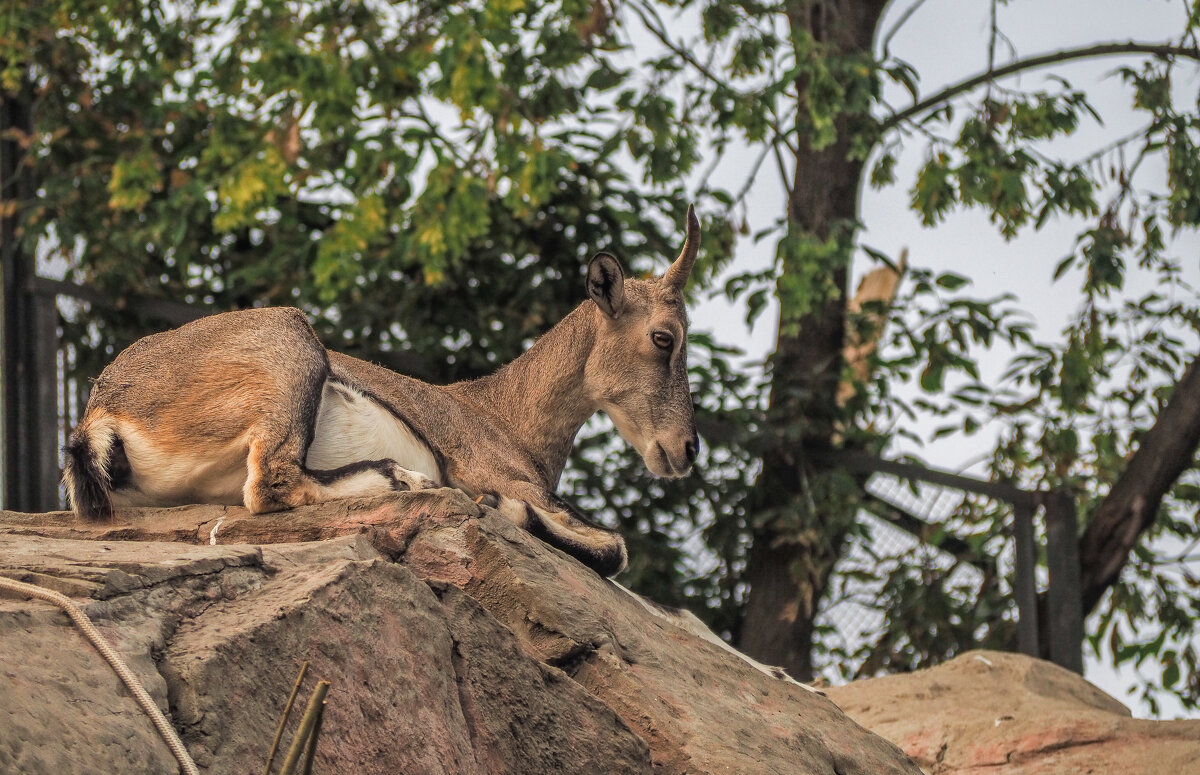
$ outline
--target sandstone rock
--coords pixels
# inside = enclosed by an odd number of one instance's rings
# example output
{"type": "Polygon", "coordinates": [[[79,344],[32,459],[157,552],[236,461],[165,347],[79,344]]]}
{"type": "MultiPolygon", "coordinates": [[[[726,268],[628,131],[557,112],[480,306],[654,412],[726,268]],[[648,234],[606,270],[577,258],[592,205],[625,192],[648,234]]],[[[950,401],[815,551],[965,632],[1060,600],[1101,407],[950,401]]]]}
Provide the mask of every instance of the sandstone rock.
{"type": "MultiPolygon", "coordinates": [[[[316,766],[318,772],[391,773],[608,772],[650,772],[648,748],[606,707],[559,672],[522,655],[512,635],[457,589],[443,585],[432,587],[378,554],[368,542],[353,536],[312,546],[216,547],[0,537],[3,573],[24,580],[59,578],[69,588],[78,568],[95,599],[84,608],[171,717],[201,769],[213,773],[260,773],[282,708],[302,660],[312,664],[302,701],[317,677],[332,681],[316,766]],[[40,554],[36,572],[13,564],[40,554]]],[[[106,663],[56,609],[47,604],[7,601],[0,604],[0,653],[5,654],[0,699],[0,771],[27,773],[176,773],[175,760],[106,663]]]]}
{"type": "MultiPolygon", "coordinates": [[[[86,609],[122,653],[175,724],[201,767],[213,773],[259,772],[300,661],[311,661],[309,685],[318,678],[332,680],[317,765],[321,772],[488,773],[915,773],[919,770],[895,746],[859,727],[827,699],[763,674],[732,655],[656,616],[627,593],[452,489],[333,504],[254,518],[237,508],[205,507],[129,511],[112,525],[76,525],[68,514],[0,516],[0,573],[86,598],[86,609]]],[[[114,675],[55,608],[10,598],[0,601],[0,772],[174,772],[173,759],[114,675]]]]}
{"type": "Polygon", "coordinates": [[[793,684],[769,678],[720,649],[650,614],[628,593],[500,519],[485,518],[461,523],[432,515],[406,548],[404,562],[423,577],[440,579],[461,587],[514,632],[529,654],[561,668],[617,712],[634,731],[650,744],[657,773],[871,773],[916,772],[894,747],[850,723],[834,704],[793,684]]]}
{"type": "Polygon", "coordinates": [[[930,775],[1070,775],[1117,773],[1124,775],[1194,775],[1200,772],[1200,720],[1156,721],[1133,719],[1123,705],[1074,673],[1044,661],[1012,653],[973,651],[930,670],[854,682],[846,686],[824,690],[854,719],[900,746],[930,775]]]}

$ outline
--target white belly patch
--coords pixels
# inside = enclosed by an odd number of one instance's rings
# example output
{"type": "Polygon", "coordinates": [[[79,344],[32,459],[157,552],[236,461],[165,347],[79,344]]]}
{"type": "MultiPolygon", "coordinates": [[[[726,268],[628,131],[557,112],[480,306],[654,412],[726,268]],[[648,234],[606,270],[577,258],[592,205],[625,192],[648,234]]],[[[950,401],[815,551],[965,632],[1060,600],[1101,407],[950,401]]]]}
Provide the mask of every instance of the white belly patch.
{"type": "Polygon", "coordinates": [[[312,442],[307,455],[306,466],[313,470],[331,470],[356,462],[391,459],[405,469],[422,474],[442,485],[437,460],[427,445],[403,422],[377,402],[348,386],[327,380],[324,386],[312,442]]]}

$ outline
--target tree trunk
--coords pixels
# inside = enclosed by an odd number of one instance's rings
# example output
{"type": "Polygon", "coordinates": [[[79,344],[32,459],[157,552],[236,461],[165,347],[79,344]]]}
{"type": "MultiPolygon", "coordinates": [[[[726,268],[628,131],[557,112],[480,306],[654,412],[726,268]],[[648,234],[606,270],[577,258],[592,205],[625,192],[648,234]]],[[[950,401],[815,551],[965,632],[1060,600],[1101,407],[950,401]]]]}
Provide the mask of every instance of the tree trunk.
{"type": "MultiPolygon", "coordinates": [[[[1080,592],[1083,617],[1092,612],[1108,589],[1116,583],[1135,545],[1155,521],[1162,499],[1182,473],[1194,465],[1196,452],[1200,445],[1200,359],[1195,359],[1187,367],[1152,427],[1142,434],[1125,470],[1093,513],[1079,542],[1080,592]]],[[[1050,609],[1048,592],[1040,592],[1037,601],[1038,628],[1043,634],[1049,631],[1050,609]]],[[[1040,648],[1042,658],[1049,658],[1049,640],[1043,637],[1040,648]]],[[[1017,650],[1015,632],[1007,644],[1008,649],[1017,650]]]]}
{"type": "MultiPolygon", "coordinates": [[[[824,243],[836,238],[840,247],[830,267],[833,293],[815,301],[794,327],[796,312],[785,307],[789,295],[781,292],[781,322],[772,368],[769,427],[780,430],[765,441],[763,469],[754,492],[755,511],[764,522],[755,529],[746,576],[750,590],[739,632],[739,647],[758,660],[784,667],[801,681],[812,678],[813,620],[844,542],[852,512],[821,500],[811,487],[820,474],[804,468],[803,446],[830,446],[839,416],[836,395],[841,378],[848,276],[854,225],[857,221],[862,161],[849,159],[851,116],[843,114],[836,119],[837,140],[818,150],[809,143],[807,79],[797,79],[795,170],[788,205],[789,233],[824,243]]],[[[834,56],[869,53],[884,3],[865,0],[801,0],[790,5],[787,13],[794,37],[807,33],[834,56]]],[[[784,258],[784,275],[791,268],[784,258]]]]}
{"type": "Polygon", "coordinates": [[[1115,583],[1133,548],[1143,533],[1153,525],[1163,497],[1182,473],[1193,465],[1200,440],[1200,359],[1195,359],[1186,369],[1152,427],[1141,436],[1125,470],[1096,510],[1080,540],[1081,592],[1084,615],[1094,609],[1107,589],[1115,583]]]}

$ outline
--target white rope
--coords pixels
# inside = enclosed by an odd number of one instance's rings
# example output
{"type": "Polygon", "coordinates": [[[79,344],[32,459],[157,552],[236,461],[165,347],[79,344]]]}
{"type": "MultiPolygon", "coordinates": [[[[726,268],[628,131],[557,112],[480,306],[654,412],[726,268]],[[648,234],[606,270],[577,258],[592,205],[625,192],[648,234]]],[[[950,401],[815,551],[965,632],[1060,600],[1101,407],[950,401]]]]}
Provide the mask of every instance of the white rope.
{"type": "Polygon", "coordinates": [[[152,721],[186,775],[199,775],[199,770],[173,727],[120,655],[107,641],[86,615],[74,602],[64,595],[52,590],[0,576],[0,587],[54,604],[66,612],[75,624],[108,662],[152,721]]]}

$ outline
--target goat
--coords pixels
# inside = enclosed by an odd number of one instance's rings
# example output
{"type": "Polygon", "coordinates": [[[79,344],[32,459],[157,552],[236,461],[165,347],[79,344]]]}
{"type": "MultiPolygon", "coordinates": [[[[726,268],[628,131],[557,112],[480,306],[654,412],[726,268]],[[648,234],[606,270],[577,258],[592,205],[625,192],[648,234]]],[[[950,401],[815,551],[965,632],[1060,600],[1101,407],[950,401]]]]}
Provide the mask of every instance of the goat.
{"type": "Polygon", "coordinates": [[[63,483],[76,516],[91,520],[111,518],[114,506],[179,505],[190,503],[241,504],[256,515],[341,498],[439,486],[453,486],[496,509],[514,523],[608,577],[625,568],[628,554],[620,534],[591,522],[554,492],[578,430],[598,409],[604,411],[654,475],[674,478],[689,474],[698,449],[686,364],[687,320],[682,293],[699,249],[699,221],[689,206],[683,251],[661,277],[627,280],[616,257],[601,251],[588,264],[586,287],[590,297],[509,364],[489,376],[443,386],[430,384],[324,348],[301,311],[290,308],[265,308],[221,313],[139,340],[122,352],[96,380],[83,417],[67,442],[63,483]]]}

